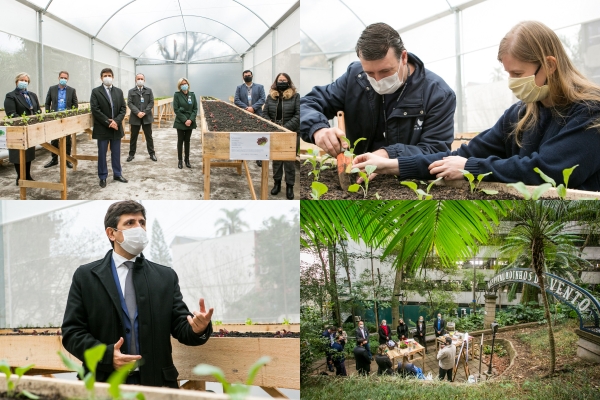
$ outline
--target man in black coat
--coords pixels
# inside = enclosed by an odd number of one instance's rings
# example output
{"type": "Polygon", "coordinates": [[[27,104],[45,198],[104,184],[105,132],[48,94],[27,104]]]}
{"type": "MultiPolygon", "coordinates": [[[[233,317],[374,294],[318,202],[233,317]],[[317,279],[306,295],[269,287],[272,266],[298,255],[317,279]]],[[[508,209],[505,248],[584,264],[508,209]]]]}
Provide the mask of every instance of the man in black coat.
{"type": "MultiPolygon", "coordinates": [[[[61,71],[59,74],[59,84],[50,87],[48,91],[45,103],[45,111],[46,113],[69,110],[78,108],[78,101],[76,91],[73,87],[67,85],[69,75],[67,71],[61,71]]],[[[44,168],[48,168],[58,164],[58,155],[52,153],[52,158],[48,163],[44,165],[44,168]]],[[[72,140],[70,135],[66,137],[67,147],[66,151],[67,155],[71,155],[72,140]]],[[[51,141],[51,145],[57,148],[59,147],[59,139],[55,139],[51,141]]],[[[72,168],[73,166],[71,162],[67,161],[67,167],[72,168]]]]}
{"type": "Polygon", "coordinates": [[[142,128],[146,139],[147,150],[151,160],[157,161],[153,144],[152,131],[153,116],[154,98],[152,89],[145,85],[145,75],[140,73],[136,75],[136,86],[128,91],[127,104],[131,113],[129,119],[131,135],[130,142],[130,148],[128,157],[126,161],[129,162],[133,160],[136,152],[136,146],[140,128],[142,128]]]}
{"type": "Polygon", "coordinates": [[[86,350],[102,343],[107,345],[106,352],[97,367],[96,381],[106,381],[112,372],[124,365],[142,359],[140,363],[127,379],[126,383],[177,388],[178,373],[172,360],[171,335],[184,345],[195,346],[205,344],[212,332],[211,320],[213,309],[205,310],[204,299],[200,299],[200,312],[190,312],[182,299],[177,275],[173,269],[152,262],[144,258],[141,252],[148,241],[145,235],[146,220],[144,206],[134,201],[123,201],[111,204],[107,212],[104,222],[106,233],[113,247],[104,258],[79,267],[75,272],[69,293],[62,328],[62,343],[69,352],[82,361],[86,350]]]}
{"type": "Polygon", "coordinates": [[[397,328],[398,341],[402,341],[407,339],[408,337],[408,327],[407,325],[401,317],[399,321],[397,328]]]}
{"type": "Polygon", "coordinates": [[[111,161],[114,180],[125,183],[129,182],[122,175],[120,160],[121,139],[124,135],[122,123],[126,113],[126,106],[122,90],[113,86],[113,78],[114,74],[110,68],[104,68],[101,72],[102,85],[92,90],[90,101],[90,105],[94,119],[92,139],[97,139],[98,145],[98,172],[101,188],[106,187],[106,180],[108,173],[106,157],[108,148],[110,145],[111,155],[111,161]]]}
{"type": "Polygon", "coordinates": [[[364,346],[364,345],[369,342],[365,339],[361,339],[357,344],[353,351],[355,358],[356,364],[356,368],[359,375],[363,375],[368,376],[370,372],[371,358],[369,353],[364,346]]]}
{"type": "Polygon", "coordinates": [[[364,326],[364,322],[363,321],[359,321],[358,325],[359,325],[357,329],[355,331],[355,335],[357,344],[361,342],[362,342],[363,339],[367,341],[365,345],[364,346],[368,353],[371,360],[373,357],[370,348],[369,338],[369,334],[368,329],[364,326]]]}

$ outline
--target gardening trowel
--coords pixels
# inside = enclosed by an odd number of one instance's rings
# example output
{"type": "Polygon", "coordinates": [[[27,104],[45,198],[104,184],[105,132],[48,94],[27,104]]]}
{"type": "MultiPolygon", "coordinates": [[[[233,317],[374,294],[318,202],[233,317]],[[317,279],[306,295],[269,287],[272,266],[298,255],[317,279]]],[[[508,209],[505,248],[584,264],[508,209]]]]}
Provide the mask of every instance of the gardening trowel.
{"type": "MultiPolygon", "coordinates": [[[[352,157],[345,155],[345,151],[341,151],[343,152],[337,155],[337,168],[339,180],[343,191],[346,193],[350,185],[350,176],[349,174],[352,168],[352,157]]],[[[337,113],[338,124],[338,128],[345,133],[345,129],[344,112],[339,110],[337,113]]]]}

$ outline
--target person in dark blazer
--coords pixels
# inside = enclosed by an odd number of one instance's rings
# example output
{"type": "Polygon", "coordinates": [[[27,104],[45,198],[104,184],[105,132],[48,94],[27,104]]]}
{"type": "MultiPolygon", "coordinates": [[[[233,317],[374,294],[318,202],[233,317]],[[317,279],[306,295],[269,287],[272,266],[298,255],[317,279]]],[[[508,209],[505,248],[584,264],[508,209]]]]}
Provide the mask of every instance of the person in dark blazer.
{"type": "Polygon", "coordinates": [[[152,131],[153,116],[154,98],[152,89],[145,85],[145,78],[144,74],[138,73],[136,76],[136,86],[128,91],[127,104],[131,112],[129,119],[131,135],[130,142],[130,148],[128,157],[126,161],[129,162],[133,160],[136,152],[136,148],[140,127],[142,128],[145,136],[147,149],[149,156],[152,161],[157,161],[153,144],[152,131]]]}
{"type": "Polygon", "coordinates": [[[379,333],[379,343],[381,344],[385,344],[390,340],[392,336],[390,327],[388,326],[387,325],[386,320],[382,320],[382,322],[379,328],[378,335],[379,333]]]}
{"type": "Polygon", "coordinates": [[[369,353],[363,345],[369,342],[365,339],[361,339],[363,340],[359,341],[353,351],[355,358],[356,364],[356,368],[359,375],[367,376],[370,374],[371,358],[369,353]]]}
{"type": "Polygon", "coordinates": [[[377,375],[393,375],[393,364],[390,358],[386,354],[388,350],[387,345],[382,345],[378,346],[378,351],[375,360],[378,366],[378,370],[377,375]]]}
{"type": "MultiPolygon", "coordinates": [[[[276,78],[270,89],[269,95],[266,100],[264,110],[267,118],[289,130],[296,132],[296,147],[298,151],[299,145],[300,107],[300,97],[289,75],[285,73],[279,73],[276,78]]],[[[274,186],[270,194],[277,195],[281,189],[281,181],[285,170],[286,193],[286,197],[289,201],[294,199],[294,194],[293,187],[295,183],[295,161],[273,161],[273,172],[274,186]]]]}
{"type": "Polygon", "coordinates": [[[372,353],[370,347],[369,338],[369,334],[368,329],[364,326],[364,322],[359,320],[358,327],[355,331],[355,335],[357,344],[360,343],[363,339],[367,341],[365,345],[364,346],[365,348],[368,352],[370,358],[373,359],[372,353]]]}
{"type": "MultiPolygon", "coordinates": [[[[39,100],[35,93],[28,91],[28,87],[30,83],[30,76],[24,72],[18,74],[15,79],[16,89],[6,94],[4,105],[5,112],[7,117],[15,118],[22,116],[24,112],[27,115],[34,115],[41,112],[39,100]]],[[[26,157],[26,180],[34,180],[31,176],[31,163],[35,158],[35,146],[27,149],[25,153],[26,157]]],[[[9,149],[9,161],[15,165],[17,175],[16,186],[20,178],[20,156],[19,150],[9,149]]]]}
{"type": "Polygon", "coordinates": [[[104,356],[97,366],[96,380],[104,383],[113,371],[124,365],[141,359],[140,363],[125,383],[178,388],[178,373],[172,359],[171,336],[187,346],[202,345],[208,341],[212,332],[211,320],[213,308],[206,311],[203,298],[199,300],[199,311],[190,312],[183,300],[176,272],[172,269],[147,260],[142,252],[148,242],[145,234],[146,214],[144,207],[136,201],[115,202],[109,207],[104,220],[106,234],[113,248],[101,259],[79,267],[74,273],[67,301],[62,327],[62,343],[69,352],[82,361],[86,350],[100,344],[107,345],[104,356]]]}
{"type": "Polygon", "coordinates": [[[107,162],[106,158],[109,145],[111,153],[111,161],[114,180],[126,183],[129,181],[123,177],[120,160],[121,139],[124,135],[122,123],[126,113],[126,106],[122,90],[113,85],[113,71],[109,68],[104,68],[101,72],[102,85],[92,90],[90,104],[94,120],[92,138],[97,139],[98,147],[98,172],[101,188],[106,187],[106,181],[108,174],[107,162]]]}
{"type": "Polygon", "coordinates": [[[441,313],[437,313],[437,318],[434,322],[434,329],[436,338],[440,336],[446,335],[445,334],[446,321],[442,318],[441,313]]]}
{"type": "Polygon", "coordinates": [[[262,108],[265,103],[266,98],[264,88],[262,84],[253,83],[253,73],[249,70],[243,71],[243,79],[245,83],[238,86],[235,93],[234,100],[234,104],[241,108],[242,108],[249,112],[254,113],[259,116],[262,116],[262,108]]]}
{"type": "MultiPolygon", "coordinates": [[[[47,94],[45,104],[45,113],[65,111],[78,108],[78,101],[76,91],[73,87],[67,85],[69,75],[67,71],[61,71],[59,74],[59,84],[50,87],[47,94]]],[[[44,165],[44,168],[48,168],[58,164],[58,155],[52,153],[52,158],[48,163],[44,165]]],[[[66,139],[67,146],[66,151],[67,155],[71,155],[71,150],[72,144],[71,135],[68,135],[66,139]]],[[[55,139],[51,141],[51,145],[59,149],[59,139],[55,139]]],[[[66,162],[67,168],[73,168],[72,162],[68,161],[66,162]]]]}
{"type": "Polygon", "coordinates": [[[183,169],[182,154],[182,147],[185,147],[185,164],[187,168],[191,168],[190,159],[190,142],[193,129],[197,128],[196,120],[198,109],[198,105],[196,95],[190,91],[189,81],[185,78],[180,78],[177,85],[178,91],[174,93],[173,106],[175,114],[174,128],[176,128],[178,137],[177,145],[178,159],[178,168],[183,169]]]}
{"type": "Polygon", "coordinates": [[[420,316],[418,321],[416,325],[416,331],[414,339],[418,341],[425,349],[425,350],[427,354],[426,333],[426,324],[424,320],[423,316],[420,316]]]}
{"type": "Polygon", "coordinates": [[[399,321],[397,328],[398,341],[402,341],[407,339],[408,337],[408,326],[407,326],[402,318],[400,318],[399,321]]]}

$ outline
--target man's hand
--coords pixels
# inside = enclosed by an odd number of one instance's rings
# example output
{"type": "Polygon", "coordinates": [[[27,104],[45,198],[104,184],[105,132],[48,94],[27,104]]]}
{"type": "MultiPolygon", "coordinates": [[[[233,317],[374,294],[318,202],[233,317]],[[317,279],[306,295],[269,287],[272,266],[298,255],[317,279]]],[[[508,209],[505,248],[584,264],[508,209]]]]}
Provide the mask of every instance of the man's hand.
{"type": "Polygon", "coordinates": [[[253,107],[247,107],[246,109],[248,112],[255,113],[255,111],[253,107]]]}
{"type": "Polygon", "coordinates": [[[399,175],[399,170],[398,161],[395,159],[391,159],[380,156],[373,153],[367,153],[356,156],[353,161],[353,167],[358,168],[363,172],[367,165],[372,165],[376,166],[376,172],[383,174],[390,174],[399,175]]]}
{"type": "Polygon", "coordinates": [[[141,119],[142,118],[146,115],[145,114],[144,112],[138,112],[137,115],[137,117],[141,119]]]}
{"type": "Polygon", "coordinates": [[[124,339],[121,337],[118,342],[114,345],[113,358],[113,366],[116,371],[123,366],[131,363],[142,358],[140,355],[135,355],[123,354],[120,349],[124,342],[124,339]]]}
{"type": "Polygon", "coordinates": [[[200,312],[193,311],[194,317],[188,315],[187,319],[193,331],[197,334],[202,333],[207,327],[210,322],[214,309],[211,307],[207,313],[206,310],[203,297],[199,299],[200,312]]]}
{"type": "Polygon", "coordinates": [[[108,120],[110,121],[109,128],[115,129],[113,130],[118,130],[118,126],[116,122],[117,121],[115,121],[111,119],[108,120]]]}
{"type": "Polygon", "coordinates": [[[191,120],[187,120],[185,123],[185,125],[189,127],[190,125],[191,127],[192,122],[191,120]]]}
{"type": "Polygon", "coordinates": [[[341,130],[335,127],[329,128],[323,128],[318,130],[314,132],[313,137],[314,143],[333,157],[338,157],[336,156],[349,146],[347,144],[345,141],[340,141],[339,137],[345,136],[345,133],[341,130]]]}
{"type": "Polygon", "coordinates": [[[445,157],[441,160],[436,161],[432,163],[428,167],[430,174],[434,175],[438,178],[442,177],[446,180],[455,180],[464,179],[464,174],[458,170],[464,170],[467,160],[466,158],[458,156],[449,156],[445,157]]]}

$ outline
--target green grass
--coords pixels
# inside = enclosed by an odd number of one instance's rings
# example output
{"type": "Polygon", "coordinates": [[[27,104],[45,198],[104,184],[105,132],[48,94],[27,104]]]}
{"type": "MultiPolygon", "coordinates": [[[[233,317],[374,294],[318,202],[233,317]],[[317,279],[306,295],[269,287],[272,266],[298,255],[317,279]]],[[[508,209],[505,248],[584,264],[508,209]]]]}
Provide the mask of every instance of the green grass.
{"type": "MultiPolygon", "coordinates": [[[[565,357],[575,357],[577,348],[576,344],[578,337],[573,330],[579,327],[578,321],[574,320],[568,320],[567,322],[553,327],[554,334],[555,338],[556,354],[565,357]]],[[[548,357],[548,329],[545,324],[544,327],[525,333],[521,333],[516,335],[518,339],[530,345],[531,349],[535,356],[544,357],[548,357]]]]}

